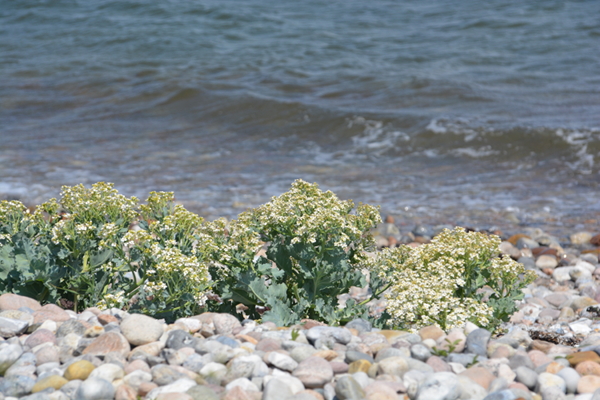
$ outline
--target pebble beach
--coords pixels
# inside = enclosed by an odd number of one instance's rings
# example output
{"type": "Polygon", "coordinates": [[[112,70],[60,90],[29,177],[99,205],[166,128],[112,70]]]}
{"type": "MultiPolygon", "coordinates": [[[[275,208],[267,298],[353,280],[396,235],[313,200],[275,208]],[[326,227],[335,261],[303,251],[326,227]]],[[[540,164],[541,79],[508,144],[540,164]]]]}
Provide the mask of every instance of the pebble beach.
{"type": "MultiPolygon", "coordinates": [[[[525,227],[520,233],[509,236],[497,231],[503,239],[501,250],[537,273],[538,279],[526,288],[518,310],[499,332],[491,332],[470,323],[447,332],[433,325],[412,331],[378,330],[364,319],[356,319],[342,327],[327,326],[312,319],[291,327],[240,319],[228,314],[206,313],[177,320],[173,324],[118,309],[102,310],[91,308],[79,313],[13,294],[0,295],[0,399],[57,400],[347,400],[527,400],[600,399],[600,295],[598,259],[600,236],[593,232],[572,232],[567,243],[539,229],[525,227]]],[[[389,217],[375,232],[378,246],[394,246],[400,243],[417,246],[430,240],[427,229],[421,226],[403,234],[389,217]]],[[[373,299],[373,308],[385,307],[385,299],[373,299]]],[[[347,296],[365,296],[359,289],[347,296]]]]}

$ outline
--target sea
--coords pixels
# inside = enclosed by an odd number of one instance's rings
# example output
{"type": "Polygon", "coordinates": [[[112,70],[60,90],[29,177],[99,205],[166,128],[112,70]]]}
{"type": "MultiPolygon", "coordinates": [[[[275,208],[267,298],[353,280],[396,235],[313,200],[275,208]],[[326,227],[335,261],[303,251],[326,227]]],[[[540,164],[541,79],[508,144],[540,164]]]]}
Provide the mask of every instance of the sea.
{"type": "Polygon", "coordinates": [[[0,0],[0,199],[18,199],[31,206],[60,195],[61,186],[112,181],[120,193],[145,199],[149,191],[173,191],[178,201],[208,219],[231,218],[288,190],[293,180],[302,179],[334,192],[341,198],[380,206],[382,215],[395,216],[397,224],[408,230],[419,224],[441,224],[514,230],[534,226],[551,231],[600,230],[600,1],[593,0],[461,0],[342,0],[275,1],[271,0],[0,0]]]}

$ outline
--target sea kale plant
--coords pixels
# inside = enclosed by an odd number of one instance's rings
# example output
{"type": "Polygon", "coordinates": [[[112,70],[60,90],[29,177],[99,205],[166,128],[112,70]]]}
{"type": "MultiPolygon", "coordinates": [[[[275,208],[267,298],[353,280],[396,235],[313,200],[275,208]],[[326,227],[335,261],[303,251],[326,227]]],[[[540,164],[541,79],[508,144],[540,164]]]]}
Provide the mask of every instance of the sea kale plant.
{"type": "Polygon", "coordinates": [[[468,232],[458,227],[453,230],[445,230],[434,238],[431,242],[412,249],[406,246],[382,251],[373,265],[385,281],[393,282],[386,297],[388,303],[387,309],[393,325],[408,328],[415,328],[435,324],[446,330],[463,324],[470,321],[480,326],[495,329],[502,321],[507,321],[516,309],[515,301],[523,298],[522,289],[534,280],[534,275],[520,264],[506,256],[499,256],[500,237],[476,232],[468,232]]]}
{"type": "Polygon", "coordinates": [[[205,247],[212,245],[210,240],[200,240],[202,219],[181,206],[173,205],[173,193],[151,193],[146,205],[139,207],[137,198],[120,195],[111,184],[100,182],[88,189],[81,185],[63,187],[59,201],[53,199],[39,206],[32,215],[18,202],[0,202],[0,227],[2,234],[0,241],[0,283],[2,291],[28,295],[42,301],[59,301],[64,306],[78,310],[93,306],[101,308],[118,307],[170,319],[199,311],[203,305],[209,284],[208,264],[204,261],[205,247]]]}
{"type": "Polygon", "coordinates": [[[315,185],[297,179],[289,191],[261,206],[241,214],[238,219],[231,224],[229,232],[232,238],[244,237],[249,246],[239,246],[238,239],[231,240],[226,247],[238,246],[219,259],[226,268],[213,268],[214,287],[223,300],[222,307],[231,309],[235,304],[242,303],[249,317],[260,318],[281,325],[288,325],[299,322],[303,318],[310,318],[336,325],[359,316],[367,317],[367,306],[349,300],[344,308],[339,308],[337,296],[348,292],[352,286],[364,287],[367,282],[360,268],[368,250],[374,250],[374,242],[369,232],[380,220],[378,209],[368,205],[359,205],[355,208],[353,201],[341,201],[332,191],[323,192],[315,185]],[[255,257],[257,238],[265,243],[265,253],[255,257]]]}

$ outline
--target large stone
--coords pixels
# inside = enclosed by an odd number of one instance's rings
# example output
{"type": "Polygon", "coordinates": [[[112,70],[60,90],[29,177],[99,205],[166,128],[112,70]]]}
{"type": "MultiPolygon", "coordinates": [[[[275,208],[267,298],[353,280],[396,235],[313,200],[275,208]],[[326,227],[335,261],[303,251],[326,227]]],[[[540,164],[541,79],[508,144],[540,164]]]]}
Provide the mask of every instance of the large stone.
{"type": "Polygon", "coordinates": [[[333,378],[333,371],[331,365],[325,359],[318,357],[310,357],[301,362],[293,372],[293,376],[297,378],[308,388],[321,388],[333,378]]]}
{"type": "Polygon", "coordinates": [[[164,324],[161,322],[151,317],[141,314],[131,314],[123,320],[120,325],[121,332],[131,345],[136,346],[142,345],[157,341],[161,337],[164,332],[164,324]]]}
{"type": "Polygon", "coordinates": [[[89,378],[81,383],[75,394],[75,398],[79,400],[102,400],[113,399],[115,394],[115,389],[111,383],[103,379],[97,378],[89,378]]]}
{"type": "Polygon", "coordinates": [[[9,293],[7,293],[0,296],[0,310],[17,310],[23,307],[29,308],[35,311],[42,308],[41,304],[37,301],[31,298],[9,293]]]}
{"type": "Polygon", "coordinates": [[[385,374],[394,376],[401,377],[409,370],[409,367],[407,359],[403,357],[391,357],[383,360],[376,364],[378,372],[378,374],[385,374]]]}
{"type": "Polygon", "coordinates": [[[115,332],[106,332],[95,339],[83,350],[82,354],[86,354],[100,356],[104,356],[111,352],[116,352],[124,356],[128,354],[131,349],[128,341],[122,334],[115,332]]]}

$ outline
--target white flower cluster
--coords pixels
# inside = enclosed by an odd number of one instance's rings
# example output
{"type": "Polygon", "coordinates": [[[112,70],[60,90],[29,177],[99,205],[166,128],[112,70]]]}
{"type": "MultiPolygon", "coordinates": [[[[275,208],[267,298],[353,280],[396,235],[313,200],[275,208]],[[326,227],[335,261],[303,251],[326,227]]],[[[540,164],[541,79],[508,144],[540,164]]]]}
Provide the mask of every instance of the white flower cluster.
{"type": "Polygon", "coordinates": [[[125,300],[125,295],[124,291],[119,291],[115,293],[108,293],[104,295],[103,299],[101,299],[96,305],[97,309],[104,310],[109,309],[114,307],[119,308],[123,307],[125,300]]]}
{"type": "MultiPolygon", "coordinates": [[[[500,239],[496,236],[490,236],[474,232],[467,232],[461,227],[453,230],[444,230],[429,243],[413,249],[403,246],[399,248],[385,250],[378,256],[374,266],[381,277],[393,283],[387,295],[387,310],[396,325],[408,325],[414,328],[435,324],[447,329],[462,325],[468,321],[484,326],[490,325],[493,309],[473,296],[457,296],[457,292],[464,287],[477,268],[486,268],[489,272],[490,278],[487,283],[493,290],[517,283],[521,274],[527,275],[522,265],[508,258],[497,258],[500,239]]],[[[501,296],[505,293],[497,293],[501,296]]]]}
{"type": "Polygon", "coordinates": [[[372,240],[362,235],[381,220],[378,209],[372,206],[360,204],[353,213],[354,203],[350,201],[341,201],[332,191],[322,192],[316,184],[311,184],[301,180],[296,180],[289,191],[277,197],[273,197],[270,202],[240,216],[240,221],[248,226],[258,227],[267,240],[282,236],[292,237],[291,243],[332,244],[337,247],[345,250],[348,246],[353,245],[360,249],[372,247],[372,240]]]}

